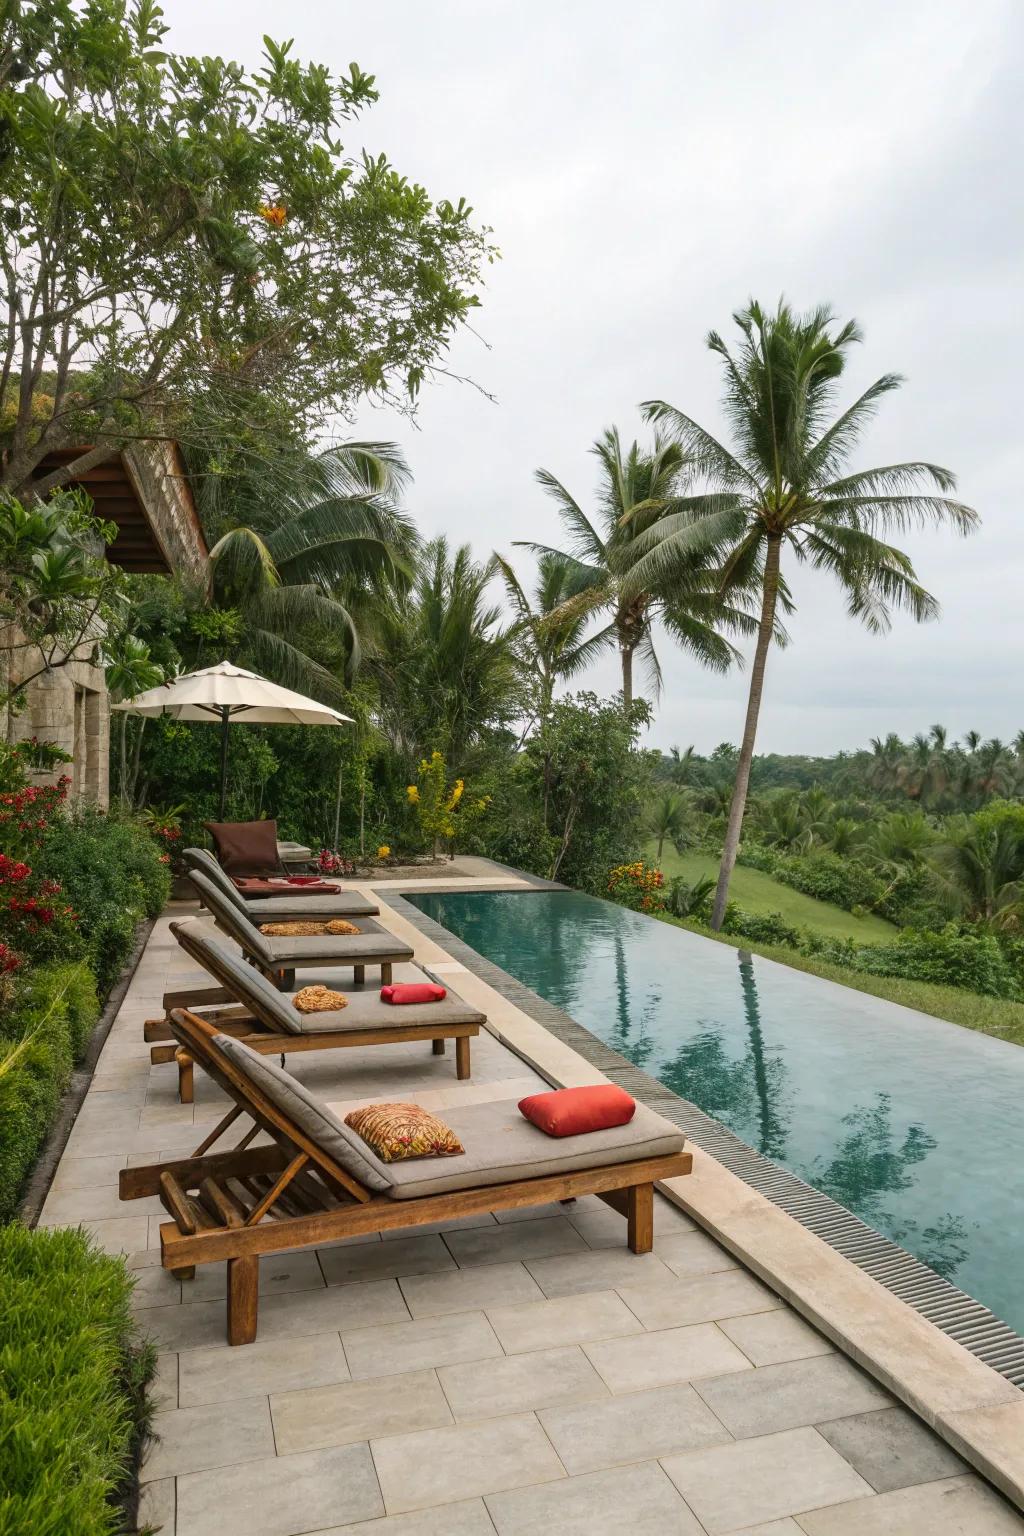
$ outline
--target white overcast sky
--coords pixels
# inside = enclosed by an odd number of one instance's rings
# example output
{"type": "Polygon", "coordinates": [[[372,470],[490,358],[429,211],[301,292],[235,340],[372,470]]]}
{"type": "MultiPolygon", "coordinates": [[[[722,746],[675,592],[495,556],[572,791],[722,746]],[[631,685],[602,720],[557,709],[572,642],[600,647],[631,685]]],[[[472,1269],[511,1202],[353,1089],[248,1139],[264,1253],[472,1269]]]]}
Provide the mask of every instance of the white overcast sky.
{"type": "MultiPolygon", "coordinates": [[[[718,371],[702,340],[752,294],[771,305],[782,292],[800,308],[826,300],[867,333],[847,383],[851,393],[885,370],[908,376],[862,445],[861,464],[925,457],[948,465],[985,523],[973,540],[917,532],[906,539],[922,578],[944,605],[941,622],[919,628],[900,620],[888,639],[873,639],[847,618],[827,576],[796,574],[792,648],[770,658],[760,750],[830,752],[894,729],[905,736],[934,722],[1008,737],[1024,726],[1021,604],[1024,587],[1022,400],[1022,211],[1024,8],[1020,0],[774,0],[616,0],[330,0],[164,0],[172,48],[258,61],[262,34],[294,38],[298,53],[341,68],[353,59],[376,76],[382,99],[348,135],[348,146],[381,152],[438,198],[466,196],[502,248],[475,321],[483,341],[462,337],[450,362],[498,397],[494,405],[467,385],[436,384],[424,394],[417,430],[391,412],[363,412],[357,433],[400,440],[416,475],[411,504],[422,530],[470,541],[480,558],[518,538],[559,542],[552,510],[531,475],[545,465],[585,502],[595,474],[586,449],[603,427],[616,423],[627,440],[643,432],[636,402],[661,396],[719,430],[718,371]]],[[[666,678],[651,743],[710,748],[740,735],[746,681],[704,674],[663,639],[659,649],[666,678]]],[[[606,693],[619,683],[611,658],[585,680],[606,693]]]]}

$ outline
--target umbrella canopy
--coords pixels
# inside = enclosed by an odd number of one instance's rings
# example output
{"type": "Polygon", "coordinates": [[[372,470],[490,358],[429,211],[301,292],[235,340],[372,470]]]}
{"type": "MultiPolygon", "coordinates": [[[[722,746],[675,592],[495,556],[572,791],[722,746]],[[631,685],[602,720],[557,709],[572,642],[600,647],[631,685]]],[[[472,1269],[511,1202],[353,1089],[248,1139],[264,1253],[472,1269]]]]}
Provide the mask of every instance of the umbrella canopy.
{"type": "Polygon", "coordinates": [[[309,698],[275,684],[259,675],[224,661],[217,665],[180,676],[115,705],[114,709],[148,717],[162,715],[186,721],[220,722],[221,728],[221,760],[220,815],[223,820],[226,802],[228,727],[232,721],[256,724],[338,725],[352,722],[351,717],[309,698]]]}

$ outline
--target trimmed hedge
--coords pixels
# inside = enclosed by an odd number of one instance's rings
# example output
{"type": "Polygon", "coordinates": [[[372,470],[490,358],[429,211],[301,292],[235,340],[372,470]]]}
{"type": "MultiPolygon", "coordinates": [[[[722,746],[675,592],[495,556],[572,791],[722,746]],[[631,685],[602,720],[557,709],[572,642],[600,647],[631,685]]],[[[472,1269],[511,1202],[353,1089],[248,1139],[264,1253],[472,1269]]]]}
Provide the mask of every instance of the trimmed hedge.
{"type": "Polygon", "coordinates": [[[782,883],[807,895],[850,911],[857,907],[873,909],[882,901],[886,887],[870,870],[856,860],[844,858],[826,851],[805,855],[785,855],[755,843],[744,843],[737,862],[766,872],[782,883]]]}
{"type": "Polygon", "coordinates": [[[0,1222],[11,1219],[25,1182],[52,1123],[76,1062],[100,1013],[93,975],[83,962],[36,966],[15,987],[13,1000],[0,1017],[0,1222]]]}
{"type": "Polygon", "coordinates": [[[151,1346],[138,1346],[129,1302],[133,1283],[122,1261],[99,1252],[80,1229],[29,1230],[14,1222],[0,1231],[0,1373],[4,1382],[0,1400],[0,1528],[6,1536],[111,1536],[126,1529],[125,1511],[117,1503],[130,1487],[140,1435],[145,1423],[144,1390],[156,1360],[151,1346]]]}

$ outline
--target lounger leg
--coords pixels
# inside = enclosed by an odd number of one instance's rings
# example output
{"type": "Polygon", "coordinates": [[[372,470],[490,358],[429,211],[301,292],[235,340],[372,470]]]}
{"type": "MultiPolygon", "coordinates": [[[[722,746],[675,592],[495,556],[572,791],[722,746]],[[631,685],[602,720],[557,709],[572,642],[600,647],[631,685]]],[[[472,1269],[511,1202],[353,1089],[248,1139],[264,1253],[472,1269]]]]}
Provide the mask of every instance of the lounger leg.
{"type": "Polygon", "coordinates": [[[365,964],[358,964],[353,966],[353,979],[355,984],[362,985],[365,981],[365,964]]]}
{"type": "Polygon", "coordinates": [[[382,962],[380,968],[380,977],[382,986],[392,984],[392,962],[382,962]]]}
{"type": "Polygon", "coordinates": [[[637,1254],[649,1253],[653,1246],[653,1224],[654,1220],[653,1199],[653,1184],[649,1183],[632,1187],[627,1192],[628,1245],[631,1251],[637,1254]]]}
{"type": "Polygon", "coordinates": [[[184,1104],[190,1104],[194,1102],[194,1060],[183,1050],[179,1049],[176,1053],[175,1058],[178,1068],[178,1093],[179,1101],[184,1104]]]}
{"type": "Polygon", "coordinates": [[[259,1265],[258,1256],[228,1259],[227,1268],[228,1293],[227,1300],[227,1321],[228,1341],[230,1345],[242,1345],[252,1342],[256,1338],[258,1302],[259,1265]]]}
{"type": "Polygon", "coordinates": [[[455,1042],[457,1078],[461,1080],[469,1079],[471,1075],[470,1064],[470,1037],[457,1037],[455,1042]]]}
{"type": "Polygon", "coordinates": [[[432,1052],[436,1057],[445,1055],[446,1043],[443,1038],[435,1038],[432,1042],[432,1052]]]}

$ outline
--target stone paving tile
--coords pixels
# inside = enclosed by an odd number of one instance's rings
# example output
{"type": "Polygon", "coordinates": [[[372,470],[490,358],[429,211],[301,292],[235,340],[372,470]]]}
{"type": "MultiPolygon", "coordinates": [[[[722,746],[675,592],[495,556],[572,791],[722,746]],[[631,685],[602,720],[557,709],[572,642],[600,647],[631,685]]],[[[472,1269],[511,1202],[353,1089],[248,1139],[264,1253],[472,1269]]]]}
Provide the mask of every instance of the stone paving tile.
{"type": "MultiPolygon", "coordinates": [[[[305,1250],[261,1257],[259,1267],[259,1295],[264,1296],[325,1288],[325,1282],[315,1251],[305,1250]]],[[[193,1280],[182,1284],[182,1301],[187,1304],[225,1298],[227,1293],[227,1272],[225,1263],[216,1263],[199,1267],[193,1280]]]]}
{"type": "Polygon", "coordinates": [[[707,1377],[736,1373],[752,1380],[753,1367],[739,1349],[712,1323],[584,1344],[584,1350],[613,1393],[627,1393],[707,1377]]]}
{"type": "Polygon", "coordinates": [[[529,1414],[371,1440],[371,1449],[387,1512],[398,1513],[458,1501],[472,1496],[543,1483],[565,1476],[564,1470],[535,1415],[529,1414]]]}
{"type": "Polygon", "coordinates": [[[521,1263],[506,1263],[443,1274],[411,1276],[400,1280],[401,1289],[410,1312],[414,1317],[451,1313],[542,1299],[543,1292],[521,1263]]]}
{"type": "Polygon", "coordinates": [[[746,1313],[760,1312],[783,1307],[784,1303],[752,1276],[742,1270],[728,1270],[718,1273],[692,1276],[685,1279],[672,1276],[667,1283],[617,1286],[618,1291],[646,1328],[659,1329],[677,1325],[715,1321],[746,1313]]]}
{"type": "Polygon", "coordinates": [[[654,1285],[673,1280],[672,1273],[655,1254],[635,1255],[624,1245],[618,1249],[606,1249],[528,1261],[527,1268],[546,1296],[554,1297],[620,1288],[629,1285],[654,1285]]]}
{"type": "Polygon", "coordinates": [[[265,1395],[234,1401],[228,1415],[219,1404],[169,1410],[154,1415],[151,1441],[144,1454],[140,1476],[145,1481],[184,1474],[275,1455],[275,1444],[268,1401],[265,1395]]]}
{"type": "Polygon", "coordinates": [[[658,1256],[676,1275],[683,1276],[711,1273],[740,1268],[736,1260],[719,1244],[702,1232],[674,1233],[659,1239],[656,1250],[658,1256]]]}
{"type": "Polygon", "coordinates": [[[258,1341],[245,1347],[225,1350],[219,1348],[186,1350],[181,1354],[178,1387],[178,1405],[184,1408],[343,1382],[350,1377],[339,1334],[329,1333],[264,1342],[258,1341]]]}
{"type": "Polygon", "coordinates": [[[434,1371],[430,1370],[377,1380],[358,1381],[273,1394],[269,1402],[278,1454],[283,1455],[452,1424],[452,1414],[434,1371]]]}
{"type": "Polygon", "coordinates": [[[444,1241],[462,1268],[514,1260],[526,1260],[588,1250],[588,1245],[572,1223],[563,1217],[551,1217],[527,1222],[483,1227],[447,1233],[444,1241]]]}
{"type": "Polygon", "coordinates": [[[698,1391],[735,1438],[742,1439],[890,1406],[892,1398],[842,1354],[833,1354],[758,1368],[754,1374],[699,1383],[698,1391]]]}
{"type": "Polygon", "coordinates": [[[182,1283],[174,1278],[171,1272],[158,1265],[154,1265],[137,1271],[132,1298],[133,1309],[137,1312],[155,1307],[176,1306],[181,1304],[182,1283]]]}
{"type": "Polygon", "coordinates": [[[834,1352],[833,1345],[789,1308],[719,1320],[719,1326],[748,1356],[757,1367],[834,1352]]]}
{"type": "Polygon", "coordinates": [[[389,1243],[362,1244],[322,1250],[321,1266],[328,1286],[344,1285],[359,1281],[408,1276],[456,1269],[456,1263],[440,1235],[420,1235],[389,1243]]]}
{"type": "Polygon", "coordinates": [[[170,1477],[142,1484],[139,1494],[137,1524],[139,1531],[151,1529],[158,1532],[160,1536],[175,1536],[176,1495],[174,1477],[170,1477]]]}
{"type": "Polygon", "coordinates": [[[1022,1536],[1024,1521],[990,1488],[972,1475],[910,1487],[797,1516],[797,1524],[807,1536],[1022,1536]]]}
{"type": "Polygon", "coordinates": [[[41,1224],[74,1226],[86,1221],[122,1219],[163,1213],[163,1208],[158,1197],[139,1199],[128,1204],[119,1200],[116,1176],[103,1187],[51,1190],[43,1208],[41,1224]]]}
{"type": "Polygon", "coordinates": [[[792,1517],[785,1517],[780,1520],[743,1528],[734,1536],[801,1536],[801,1529],[792,1517]]]}
{"type": "MultiPolygon", "coordinates": [[[[146,1215],[96,1220],[86,1220],[79,1223],[94,1239],[96,1243],[104,1252],[114,1255],[125,1254],[148,1245],[149,1219],[146,1215]]],[[[64,1224],[50,1220],[40,1220],[39,1227],[50,1228],[64,1224]]]]}
{"type": "Polygon", "coordinates": [[[179,1406],[179,1384],[178,1355],[171,1353],[157,1355],[154,1373],[147,1389],[147,1398],[153,1409],[168,1410],[179,1406]]]}
{"type": "Polygon", "coordinates": [[[654,1461],[640,1465],[615,1468],[536,1487],[487,1496],[486,1505],[499,1536],[614,1536],[703,1536],[702,1528],[666,1475],[654,1461]]]}
{"type": "Polygon", "coordinates": [[[550,1350],[452,1365],[439,1369],[438,1376],[455,1419],[459,1422],[608,1398],[608,1389],[578,1346],[564,1346],[550,1350]]]}
{"type": "Polygon", "coordinates": [[[334,1527],[326,1531],[318,1532],[316,1536],[494,1536],[494,1527],[483,1501],[478,1498],[427,1510],[392,1516],[366,1523],[334,1527]]]}
{"type": "Polygon", "coordinates": [[[414,1320],[345,1332],[341,1336],[352,1379],[392,1376],[407,1371],[471,1361],[492,1359],[502,1355],[502,1346],[482,1311],[415,1319],[414,1320]]]}
{"type": "Polygon", "coordinates": [[[562,1344],[641,1334],[643,1326],[615,1292],[597,1292],[516,1306],[489,1307],[487,1316],[504,1349],[511,1354],[553,1347],[562,1344]]]}
{"type": "Polygon", "coordinates": [[[365,1443],[298,1455],[255,1461],[177,1478],[177,1536],[295,1536],[299,1532],[324,1531],[330,1523],[372,1520],[385,1513],[369,1447],[365,1443]]]}
{"type": "Polygon", "coordinates": [[[919,1420],[903,1408],[895,1407],[840,1417],[831,1422],[817,1423],[818,1432],[880,1493],[930,1481],[955,1477],[967,1472],[967,1468],[957,1455],[919,1420]]]}
{"type": "Polygon", "coordinates": [[[51,1194],[64,1193],[70,1190],[116,1187],[119,1170],[126,1165],[126,1158],[122,1153],[103,1156],[83,1158],[64,1157],[59,1165],[51,1186],[51,1194]]]}
{"type": "Polygon", "coordinates": [[[635,1393],[570,1407],[547,1409],[537,1414],[570,1476],[598,1470],[604,1467],[655,1459],[676,1452],[687,1451],[730,1441],[729,1434],[689,1384],[635,1393]]]}
{"type": "Polygon", "coordinates": [[[871,1492],[869,1486],[813,1429],[805,1428],[663,1458],[662,1465],[708,1533],[713,1536],[820,1507],[858,1499],[871,1492]]]}

